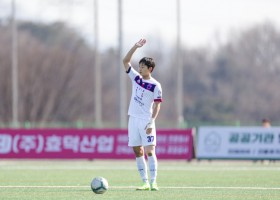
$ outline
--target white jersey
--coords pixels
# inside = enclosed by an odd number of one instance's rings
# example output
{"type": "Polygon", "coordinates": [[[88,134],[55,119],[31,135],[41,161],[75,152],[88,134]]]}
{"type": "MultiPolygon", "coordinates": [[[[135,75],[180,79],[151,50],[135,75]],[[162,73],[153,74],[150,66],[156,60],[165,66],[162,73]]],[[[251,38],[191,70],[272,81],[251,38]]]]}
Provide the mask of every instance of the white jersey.
{"type": "Polygon", "coordinates": [[[150,119],[152,115],[153,103],[157,101],[162,102],[162,91],[161,84],[153,78],[152,77],[148,80],[144,80],[141,76],[131,65],[127,72],[132,82],[132,93],[128,111],[128,115],[138,118],[145,119],[150,119]]]}

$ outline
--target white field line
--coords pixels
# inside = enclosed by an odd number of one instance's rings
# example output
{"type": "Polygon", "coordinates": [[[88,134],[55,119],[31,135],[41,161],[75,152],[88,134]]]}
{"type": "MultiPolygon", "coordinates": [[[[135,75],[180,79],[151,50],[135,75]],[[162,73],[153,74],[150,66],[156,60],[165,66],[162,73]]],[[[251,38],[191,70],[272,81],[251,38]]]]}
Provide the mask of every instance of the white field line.
{"type": "MultiPolygon", "coordinates": [[[[175,187],[169,186],[164,186],[159,188],[164,189],[212,189],[210,190],[217,189],[236,190],[280,190],[280,188],[259,187],[222,187],[218,186],[214,187],[193,186],[175,187]]],[[[0,186],[0,190],[2,188],[55,188],[90,188],[90,186],[0,186]]],[[[137,186],[110,186],[109,189],[132,189],[137,188],[137,186]]]]}
{"type": "MultiPolygon", "coordinates": [[[[124,166],[126,167],[120,166],[0,166],[0,170],[6,170],[10,171],[15,170],[65,170],[136,170],[136,166],[124,166]]],[[[182,167],[178,167],[174,166],[166,167],[164,166],[160,167],[159,165],[159,170],[166,171],[280,171],[280,167],[253,167],[255,166],[247,167],[219,167],[215,166],[211,167],[198,167],[200,166],[194,167],[196,166],[188,167],[190,166],[182,167]]]]}

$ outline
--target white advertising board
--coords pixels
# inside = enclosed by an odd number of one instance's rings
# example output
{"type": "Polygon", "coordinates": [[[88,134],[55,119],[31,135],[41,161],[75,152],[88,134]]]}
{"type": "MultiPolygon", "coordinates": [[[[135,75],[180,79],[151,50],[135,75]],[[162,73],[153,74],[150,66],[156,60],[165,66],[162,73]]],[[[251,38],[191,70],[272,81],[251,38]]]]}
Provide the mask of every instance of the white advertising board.
{"type": "Polygon", "coordinates": [[[197,139],[196,154],[197,159],[280,159],[280,127],[267,128],[259,127],[200,127],[198,133],[197,139]]]}

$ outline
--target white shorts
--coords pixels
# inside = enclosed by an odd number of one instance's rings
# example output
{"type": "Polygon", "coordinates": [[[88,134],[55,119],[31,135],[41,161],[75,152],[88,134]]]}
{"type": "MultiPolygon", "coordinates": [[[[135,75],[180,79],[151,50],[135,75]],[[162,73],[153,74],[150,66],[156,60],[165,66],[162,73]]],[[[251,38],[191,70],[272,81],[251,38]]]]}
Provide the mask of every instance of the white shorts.
{"type": "Polygon", "coordinates": [[[129,116],[128,129],[128,136],[129,140],[128,142],[128,146],[132,147],[137,146],[148,146],[152,145],[156,146],[156,126],[152,127],[152,133],[150,134],[146,134],[145,126],[149,123],[149,120],[146,120],[133,117],[129,116]]]}

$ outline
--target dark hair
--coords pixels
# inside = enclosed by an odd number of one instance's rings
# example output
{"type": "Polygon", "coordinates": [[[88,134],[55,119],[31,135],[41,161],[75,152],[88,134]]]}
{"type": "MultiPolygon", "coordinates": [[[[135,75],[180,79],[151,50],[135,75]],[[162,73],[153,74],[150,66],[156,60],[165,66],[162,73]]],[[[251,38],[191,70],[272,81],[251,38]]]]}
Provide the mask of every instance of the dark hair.
{"type": "Polygon", "coordinates": [[[262,118],[262,123],[270,123],[270,120],[266,118],[264,118],[263,120],[262,118]]]}
{"type": "Polygon", "coordinates": [[[152,67],[151,73],[153,71],[155,67],[155,63],[153,59],[154,58],[144,57],[139,61],[139,64],[141,64],[141,63],[145,65],[149,68],[152,67]]]}

